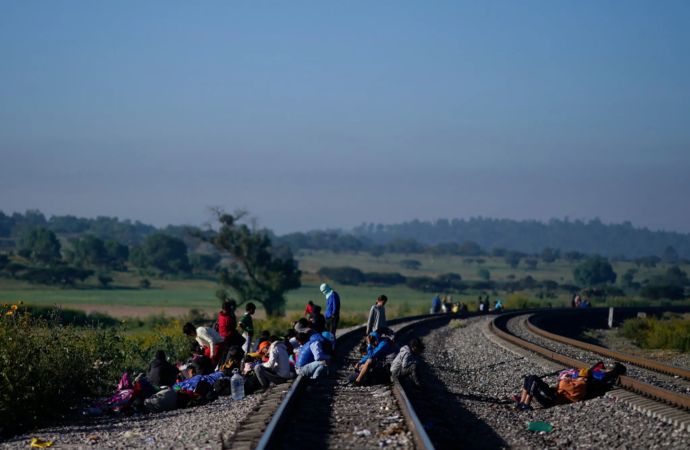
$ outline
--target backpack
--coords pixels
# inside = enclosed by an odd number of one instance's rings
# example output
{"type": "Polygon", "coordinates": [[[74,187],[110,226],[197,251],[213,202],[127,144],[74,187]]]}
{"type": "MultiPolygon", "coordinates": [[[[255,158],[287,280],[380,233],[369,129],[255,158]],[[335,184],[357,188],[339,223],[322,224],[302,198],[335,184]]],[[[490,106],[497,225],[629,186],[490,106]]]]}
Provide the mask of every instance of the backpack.
{"type": "Polygon", "coordinates": [[[224,377],[216,381],[213,386],[213,389],[218,396],[226,396],[231,394],[231,382],[229,378],[224,377]]]}
{"type": "Polygon", "coordinates": [[[564,379],[559,382],[557,393],[556,404],[568,403],[568,401],[574,403],[584,399],[587,393],[587,379],[583,377],[579,377],[576,379],[564,379]],[[563,400],[569,400],[564,402],[563,400]]]}

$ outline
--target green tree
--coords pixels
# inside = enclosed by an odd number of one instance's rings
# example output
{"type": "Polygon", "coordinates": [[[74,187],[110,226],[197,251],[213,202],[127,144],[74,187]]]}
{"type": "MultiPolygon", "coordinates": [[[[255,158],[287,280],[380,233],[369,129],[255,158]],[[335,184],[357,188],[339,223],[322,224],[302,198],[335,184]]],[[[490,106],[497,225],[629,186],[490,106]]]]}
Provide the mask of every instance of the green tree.
{"type": "Polygon", "coordinates": [[[104,242],[104,249],[110,266],[113,270],[122,271],[126,271],[126,267],[125,263],[129,260],[129,246],[119,243],[117,240],[111,239],[104,242]]]}
{"type": "Polygon", "coordinates": [[[9,273],[14,278],[18,272],[22,271],[23,270],[27,267],[23,265],[18,263],[9,263],[5,265],[3,270],[9,273]]]}
{"type": "Polygon", "coordinates": [[[378,261],[379,257],[383,256],[385,253],[385,248],[383,245],[377,244],[372,244],[369,248],[368,253],[372,256],[378,261]]]}
{"type": "Polygon", "coordinates": [[[622,275],[621,280],[622,285],[626,287],[631,288],[635,287],[634,283],[634,279],[635,275],[638,271],[638,270],[634,268],[630,268],[622,275]]]}
{"type": "Polygon", "coordinates": [[[54,232],[46,228],[39,227],[32,229],[25,234],[23,240],[23,251],[30,252],[30,256],[33,260],[47,265],[61,258],[60,250],[61,245],[54,232]]]}
{"type": "Polygon", "coordinates": [[[487,281],[489,281],[491,277],[490,272],[489,270],[482,268],[477,271],[477,276],[481,279],[487,281]]]}
{"type": "Polygon", "coordinates": [[[107,288],[109,284],[113,281],[113,278],[106,273],[100,273],[98,276],[98,281],[100,285],[104,288],[107,288]]]}
{"type": "Polygon", "coordinates": [[[538,264],[538,260],[536,259],[525,259],[525,265],[526,265],[528,270],[536,270],[538,264]]]}
{"type": "Polygon", "coordinates": [[[518,252],[512,251],[510,251],[506,253],[505,260],[506,264],[508,264],[512,269],[517,268],[522,258],[522,255],[518,252]]]}
{"type": "Polygon", "coordinates": [[[669,245],[665,249],[661,257],[661,261],[666,264],[678,264],[680,257],[678,253],[675,248],[669,245]]]}
{"type": "Polygon", "coordinates": [[[615,283],[617,276],[609,262],[602,258],[592,258],[577,266],[573,271],[573,275],[576,282],[581,285],[592,286],[607,283],[615,283]]]}
{"type": "Polygon", "coordinates": [[[134,246],[131,250],[128,258],[130,263],[136,267],[143,268],[148,267],[148,263],[144,249],[140,246],[134,246]]]}
{"type": "Polygon", "coordinates": [[[477,256],[483,254],[483,252],[481,248],[476,242],[467,240],[462,243],[459,249],[459,255],[464,256],[477,256]]]}
{"type": "Polygon", "coordinates": [[[74,264],[82,265],[89,267],[96,266],[101,267],[108,263],[107,253],[103,241],[95,236],[90,234],[88,234],[79,240],[74,240],[71,242],[74,254],[73,258],[74,264]]]}
{"type": "Polygon", "coordinates": [[[547,247],[542,250],[541,255],[540,255],[543,262],[549,264],[555,262],[560,256],[560,250],[558,249],[553,249],[549,247],[547,247]]]}
{"type": "Polygon", "coordinates": [[[301,287],[301,272],[292,258],[284,260],[276,257],[271,253],[271,240],[266,234],[254,231],[245,224],[240,222],[245,215],[241,210],[231,215],[216,210],[217,218],[220,224],[220,228],[214,236],[208,237],[199,232],[192,232],[191,234],[214,245],[220,252],[227,252],[239,266],[236,270],[225,268],[220,271],[219,278],[220,284],[234,291],[239,298],[239,305],[251,301],[256,301],[263,305],[267,314],[271,316],[284,314],[285,304],[285,292],[301,287]]]}
{"type": "Polygon", "coordinates": [[[193,253],[189,255],[189,259],[192,269],[196,272],[212,271],[216,269],[222,258],[220,254],[215,253],[211,254],[193,253]]]}
{"type": "Polygon", "coordinates": [[[366,281],[366,278],[363,272],[355,268],[346,266],[344,267],[323,267],[317,271],[317,275],[324,276],[337,283],[345,285],[357,285],[366,281]]]}
{"type": "Polygon", "coordinates": [[[655,285],[659,285],[676,286],[684,288],[690,285],[690,281],[686,272],[682,271],[678,266],[672,266],[667,269],[663,274],[654,276],[650,280],[650,284],[655,285]]]}
{"type": "Polygon", "coordinates": [[[585,255],[582,253],[575,251],[570,251],[563,254],[563,258],[569,263],[578,262],[583,259],[584,259],[585,255]]]}
{"type": "Polygon", "coordinates": [[[190,272],[191,268],[189,262],[186,244],[182,239],[160,233],[155,233],[148,236],[147,237],[142,248],[144,253],[147,266],[155,268],[165,273],[176,274],[180,272],[190,272]]]}

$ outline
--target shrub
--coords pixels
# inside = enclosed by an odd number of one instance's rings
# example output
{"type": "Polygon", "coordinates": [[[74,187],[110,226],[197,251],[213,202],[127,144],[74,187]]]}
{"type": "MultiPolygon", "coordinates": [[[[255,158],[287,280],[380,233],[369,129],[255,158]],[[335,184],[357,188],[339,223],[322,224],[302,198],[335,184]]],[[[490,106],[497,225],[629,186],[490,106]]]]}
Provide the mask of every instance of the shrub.
{"type": "Polygon", "coordinates": [[[87,325],[83,328],[63,324],[58,310],[54,310],[48,317],[35,316],[25,309],[8,306],[0,310],[0,392],[0,422],[15,425],[8,428],[15,429],[21,424],[28,426],[47,420],[78,404],[85,398],[103,393],[118,378],[126,352],[125,339],[121,329],[87,325]]]}
{"type": "Polygon", "coordinates": [[[487,281],[489,281],[491,277],[489,270],[482,268],[477,271],[477,276],[481,279],[487,281]]]}
{"type": "Polygon", "coordinates": [[[665,349],[673,349],[684,353],[690,351],[690,321],[673,318],[669,320],[659,320],[655,318],[633,318],[625,321],[618,333],[624,337],[635,342],[644,348],[665,349]]]}
{"type": "Polygon", "coordinates": [[[100,285],[104,288],[107,288],[108,284],[110,284],[113,280],[113,278],[106,274],[99,274],[98,277],[98,281],[100,285]]]}
{"type": "Polygon", "coordinates": [[[467,321],[462,319],[454,319],[450,321],[449,326],[452,328],[456,329],[465,328],[467,325],[467,321]]]}
{"type": "Polygon", "coordinates": [[[508,299],[503,303],[505,309],[531,309],[538,308],[542,305],[536,301],[532,301],[522,292],[517,292],[510,295],[508,299]]]}
{"type": "Polygon", "coordinates": [[[146,278],[140,280],[139,285],[140,288],[145,289],[149,289],[151,284],[150,285],[150,281],[146,278]]]}
{"type": "Polygon", "coordinates": [[[400,266],[403,268],[410,270],[417,270],[420,268],[422,264],[418,260],[410,259],[405,259],[400,261],[400,266]]]}
{"type": "Polygon", "coordinates": [[[346,266],[344,267],[323,267],[316,273],[319,275],[324,276],[333,281],[345,285],[356,285],[365,282],[365,276],[363,272],[355,268],[346,266]]]}
{"type": "Polygon", "coordinates": [[[376,272],[364,273],[366,283],[369,283],[386,286],[389,286],[401,284],[405,284],[407,278],[399,273],[376,272]]]}
{"type": "Polygon", "coordinates": [[[146,371],[151,360],[153,360],[157,350],[164,350],[169,361],[184,361],[190,357],[190,339],[182,331],[183,321],[175,320],[162,325],[154,325],[153,330],[143,335],[137,335],[126,338],[126,358],[124,362],[124,368],[127,370],[140,371],[146,371]]]}
{"type": "Polygon", "coordinates": [[[670,300],[683,300],[685,296],[683,287],[670,285],[647,285],[641,290],[641,297],[651,300],[669,299],[670,300]]]}

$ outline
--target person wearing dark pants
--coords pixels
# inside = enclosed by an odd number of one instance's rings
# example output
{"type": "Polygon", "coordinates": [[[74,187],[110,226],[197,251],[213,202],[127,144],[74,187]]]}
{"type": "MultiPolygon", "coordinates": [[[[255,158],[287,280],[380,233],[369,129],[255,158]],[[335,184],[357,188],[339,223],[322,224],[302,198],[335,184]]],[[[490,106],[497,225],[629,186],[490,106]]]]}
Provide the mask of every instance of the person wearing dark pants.
{"type": "Polygon", "coordinates": [[[421,381],[418,372],[417,362],[416,358],[420,356],[423,352],[425,347],[421,339],[416,338],[411,340],[409,344],[401,348],[391,365],[390,371],[393,376],[399,379],[408,378],[417,387],[422,387],[421,381]]]}
{"type": "Polygon", "coordinates": [[[326,296],[327,302],[325,317],[326,319],[326,329],[335,337],[339,320],[340,308],[340,299],[338,293],[333,290],[328,284],[324,283],[320,287],[321,292],[326,296]]]}

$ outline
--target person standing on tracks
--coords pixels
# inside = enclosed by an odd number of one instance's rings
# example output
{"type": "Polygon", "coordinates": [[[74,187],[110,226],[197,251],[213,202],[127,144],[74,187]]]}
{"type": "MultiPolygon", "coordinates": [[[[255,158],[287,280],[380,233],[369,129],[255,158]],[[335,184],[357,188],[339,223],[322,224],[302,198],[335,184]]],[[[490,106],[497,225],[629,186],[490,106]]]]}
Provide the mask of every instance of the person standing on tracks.
{"type": "Polygon", "coordinates": [[[432,307],[430,313],[435,314],[440,312],[441,310],[442,303],[440,298],[440,294],[436,294],[432,301],[432,307]]]}
{"type": "Polygon", "coordinates": [[[253,319],[252,317],[256,311],[256,306],[251,302],[246,305],[246,309],[245,313],[240,320],[239,325],[242,330],[242,336],[246,340],[242,348],[246,355],[251,349],[251,342],[254,334],[253,319]]]}
{"type": "Polygon", "coordinates": [[[366,334],[368,335],[373,332],[380,334],[387,334],[381,332],[385,331],[389,331],[387,325],[385,309],[385,306],[388,300],[386,295],[382,295],[378,297],[376,304],[371,307],[366,329],[366,334]]]}
{"type": "Polygon", "coordinates": [[[328,284],[325,283],[320,286],[320,290],[326,297],[327,303],[325,316],[326,320],[326,328],[335,338],[340,314],[340,299],[338,293],[333,290],[328,284]]]}

